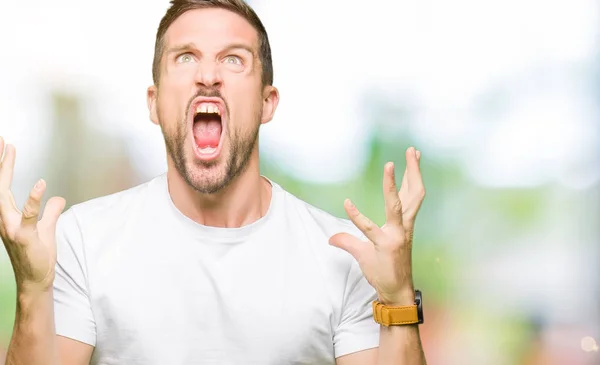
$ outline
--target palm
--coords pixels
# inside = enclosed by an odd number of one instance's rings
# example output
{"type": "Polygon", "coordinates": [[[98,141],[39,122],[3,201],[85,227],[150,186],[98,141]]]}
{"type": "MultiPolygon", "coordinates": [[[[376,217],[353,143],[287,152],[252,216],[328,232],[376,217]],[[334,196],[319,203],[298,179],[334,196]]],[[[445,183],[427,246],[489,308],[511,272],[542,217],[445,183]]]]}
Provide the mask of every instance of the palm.
{"type": "MultiPolygon", "coordinates": [[[[387,236],[399,234],[404,235],[406,241],[405,246],[395,253],[396,255],[391,256],[385,251],[379,250],[377,246],[374,242],[369,241],[370,245],[368,245],[362,255],[363,259],[359,261],[361,269],[370,285],[376,288],[380,288],[381,292],[390,292],[394,289],[388,283],[395,283],[399,273],[395,270],[374,270],[378,267],[394,267],[393,262],[398,254],[403,254],[406,250],[411,251],[412,241],[412,230],[409,230],[404,227],[400,230],[395,226],[386,222],[380,229],[387,236]],[[405,237],[408,232],[409,237],[405,237]]],[[[409,200],[408,185],[406,182],[406,171],[398,194],[403,210],[403,215],[405,215],[409,200]]]]}
{"type": "MultiPolygon", "coordinates": [[[[20,225],[24,214],[17,210],[15,214],[11,214],[7,220],[7,232],[9,229],[14,233],[7,236],[12,243],[19,257],[23,256],[28,258],[27,263],[18,269],[22,276],[33,283],[41,283],[45,281],[52,280],[53,272],[56,261],[56,249],[54,237],[52,233],[54,227],[46,227],[42,223],[38,222],[33,229],[24,229],[20,225]]],[[[13,266],[21,264],[20,263],[12,254],[11,259],[13,266]]]]}

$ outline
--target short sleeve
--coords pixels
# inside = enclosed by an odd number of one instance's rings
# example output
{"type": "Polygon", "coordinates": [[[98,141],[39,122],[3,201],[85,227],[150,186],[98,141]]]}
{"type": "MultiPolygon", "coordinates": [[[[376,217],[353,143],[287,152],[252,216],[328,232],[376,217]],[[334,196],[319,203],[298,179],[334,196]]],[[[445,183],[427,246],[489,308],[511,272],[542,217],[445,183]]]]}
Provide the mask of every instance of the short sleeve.
{"type": "Polygon", "coordinates": [[[56,334],[94,346],[96,342],[96,327],[88,291],[87,270],[81,231],[72,208],[61,215],[57,224],[56,237],[57,253],[56,276],[54,282],[54,305],[56,334]]]}
{"type": "Polygon", "coordinates": [[[348,276],[340,322],[334,333],[334,349],[336,358],[359,351],[375,348],[379,346],[379,337],[380,327],[374,320],[372,314],[372,303],[377,297],[375,290],[364,277],[357,262],[353,260],[348,276]]]}

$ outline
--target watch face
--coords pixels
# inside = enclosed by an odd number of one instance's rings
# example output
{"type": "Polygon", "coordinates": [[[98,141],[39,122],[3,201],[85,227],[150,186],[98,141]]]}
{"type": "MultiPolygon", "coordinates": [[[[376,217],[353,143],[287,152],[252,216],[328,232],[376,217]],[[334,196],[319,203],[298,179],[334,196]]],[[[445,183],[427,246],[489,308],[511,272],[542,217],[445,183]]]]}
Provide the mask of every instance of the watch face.
{"type": "Polygon", "coordinates": [[[420,290],[416,290],[415,293],[415,303],[417,306],[417,310],[419,322],[417,323],[421,324],[424,323],[424,319],[422,301],[422,295],[420,290]]]}

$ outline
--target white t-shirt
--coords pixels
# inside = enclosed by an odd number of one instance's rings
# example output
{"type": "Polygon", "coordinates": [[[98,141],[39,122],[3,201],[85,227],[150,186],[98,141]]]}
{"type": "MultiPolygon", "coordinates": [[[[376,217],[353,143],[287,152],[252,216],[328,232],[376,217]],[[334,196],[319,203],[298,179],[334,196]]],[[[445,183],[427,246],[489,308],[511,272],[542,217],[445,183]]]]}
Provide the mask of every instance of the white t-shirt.
{"type": "Polygon", "coordinates": [[[336,357],[379,346],[379,327],[372,318],[371,302],[376,296],[374,289],[368,284],[355,260],[347,253],[327,243],[334,233],[347,232],[363,237],[350,221],[337,218],[298,199],[273,182],[271,205],[264,217],[250,225],[232,229],[203,226],[184,216],[174,205],[168,193],[166,175],[162,175],[144,184],[115,194],[73,206],[60,217],[57,230],[58,260],[54,291],[57,334],[95,346],[91,364],[113,365],[244,364],[271,365],[312,364],[335,364],[336,357]]]}

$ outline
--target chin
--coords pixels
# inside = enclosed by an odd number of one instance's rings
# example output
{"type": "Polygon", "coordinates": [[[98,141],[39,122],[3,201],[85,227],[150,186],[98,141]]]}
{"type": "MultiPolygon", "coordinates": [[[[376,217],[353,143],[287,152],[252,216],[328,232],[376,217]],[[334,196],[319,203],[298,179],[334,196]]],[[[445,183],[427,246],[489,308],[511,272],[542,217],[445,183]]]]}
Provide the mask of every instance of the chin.
{"type": "Polygon", "coordinates": [[[222,190],[229,185],[232,179],[231,173],[229,173],[229,167],[225,161],[218,160],[209,164],[194,162],[188,163],[183,176],[190,187],[202,194],[215,194],[222,190]]]}

